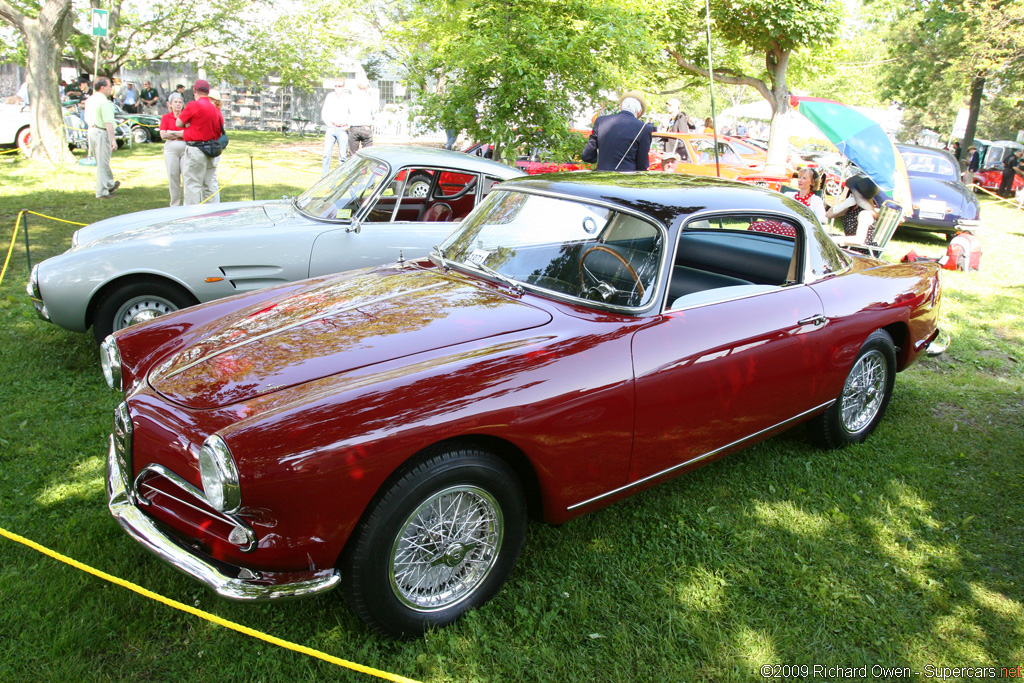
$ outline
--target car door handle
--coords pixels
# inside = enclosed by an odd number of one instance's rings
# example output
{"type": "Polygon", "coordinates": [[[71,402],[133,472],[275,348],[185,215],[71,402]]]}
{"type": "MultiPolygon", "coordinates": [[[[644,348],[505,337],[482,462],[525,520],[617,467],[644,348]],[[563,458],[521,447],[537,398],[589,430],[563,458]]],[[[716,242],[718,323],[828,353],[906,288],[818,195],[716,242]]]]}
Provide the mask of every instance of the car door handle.
{"type": "Polygon", "coordinates": [[[800,320],[797,324],[802,326],[809,325],[820,326],[825,325],[828,321],[827,317],[821,314],[819,314],[800,320]]]}

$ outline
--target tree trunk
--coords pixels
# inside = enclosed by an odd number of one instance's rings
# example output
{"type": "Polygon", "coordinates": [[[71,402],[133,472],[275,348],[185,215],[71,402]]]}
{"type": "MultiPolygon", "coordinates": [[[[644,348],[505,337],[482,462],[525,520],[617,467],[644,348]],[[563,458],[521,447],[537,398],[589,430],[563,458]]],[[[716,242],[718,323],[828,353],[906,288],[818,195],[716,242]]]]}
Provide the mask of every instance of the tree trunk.
{"type": "Polygon", "coordinates": [[[965,152],[973,145],[985,83],[985,77],[975,77],[972,83],[971,90],[971,96],[969,108],[969,116],[961,145],[961,149],[965,152]]]}
{"type": "Polygon", "coordinates": [[[789,51],[777,50],[766,53],[766,63],[771,83],[771,90],[766,96],[772,107],[772,115],[770,126],[769,146],[767,151],[765,170],[771,172],[785,172],[788,149],[789,134],[786,116],[791,107],[789,101],[790,95],[786,80],[786,72],[790,55],[789,51]]]}
{"type": "Polygon", "coordinates": [[[46,158],[55,164],[67,161],[71,156],[65,140],[58,85],[59,59],[72,27],[71,0],[46,0],[36,17],[30,17],[4,0],[0,0],[0,17],[18,29],[25,40],[27,55],[27,81],[32,114],[32,136],[29,157],[34,158],[46,158]]]}

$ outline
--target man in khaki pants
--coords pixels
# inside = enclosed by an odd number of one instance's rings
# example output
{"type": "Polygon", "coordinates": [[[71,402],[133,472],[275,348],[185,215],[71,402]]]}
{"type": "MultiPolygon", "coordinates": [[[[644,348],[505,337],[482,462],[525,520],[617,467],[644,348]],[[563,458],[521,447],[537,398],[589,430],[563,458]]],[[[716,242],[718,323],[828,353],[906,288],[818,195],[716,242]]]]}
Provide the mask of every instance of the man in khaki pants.
{"type": "Polygon", "coordinates": [[[88,126],[88,137],[91,150],[97,162],[96,169],[96,198],[107,199],[120,187],[120,182],[114,180],[110,166],[111,153],[116,147],[114,108],[110,98],[112,86],[108,78],[98,77],[94,83],[94,94],[85,102],[85,119],[88,126]]]}

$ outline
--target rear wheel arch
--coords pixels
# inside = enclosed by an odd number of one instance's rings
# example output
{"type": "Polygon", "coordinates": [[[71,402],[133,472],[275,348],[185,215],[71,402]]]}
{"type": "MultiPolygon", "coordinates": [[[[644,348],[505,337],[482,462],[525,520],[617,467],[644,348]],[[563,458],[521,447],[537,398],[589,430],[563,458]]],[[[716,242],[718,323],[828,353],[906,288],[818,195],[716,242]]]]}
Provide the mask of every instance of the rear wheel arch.
{"type": "Polygon", "coordinates": [[[904,322],[898,321],[881,328],[889,334],[895,347],[897,362],[896,372],[902,371],[908,366],[911,349],[908,341],[910,337],[909,326],[904,322]]]}

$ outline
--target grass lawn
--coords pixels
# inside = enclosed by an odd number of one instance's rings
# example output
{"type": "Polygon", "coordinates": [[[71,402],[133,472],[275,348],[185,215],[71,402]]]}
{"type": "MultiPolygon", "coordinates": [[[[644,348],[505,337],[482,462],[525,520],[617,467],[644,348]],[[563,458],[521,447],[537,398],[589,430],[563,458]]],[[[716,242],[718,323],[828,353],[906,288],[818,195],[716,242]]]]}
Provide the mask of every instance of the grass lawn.
{"type": "MultiPolygon", "coordinates": [[[[946,355],[923,360],[899,376],[887,417],[866,444],[833,453],[809,447],[802,427],[599,512],[555,528],[531,522],[523,554],[509,583],[495,599],[456,625],[410,642],[390,642],[371,634],[347,608],[340,592],[295,602],[255,606],[226,602],[152,557],[122,531],[105,510],[103,467],[112,410],[119,398],[103,382],[92,335],[69,333],[37,319],[25,295],[25,243],[20,236],[0,292],[0,526],[108,573],[258,630],[355,662],[424,681],[689,681],[760,681],[762,665],[850,667],[896,667],[1014,667],[1024,664],[1024,282],[1024,212],[985,198],[981,273],[944,272],[943,324],[955,338],[946,355]]],[[[370,681],[370,677],[250,638],[134,594],[0,537],[0,681],[370,681]]],[[[93,168],[76,166],[56,170],[0,155],[0,259],[6,254],[17,214],[22,209],[85,223],[121,213],[165,206],[168,198],[160,145],[141,145],[114,154],[113,171],[123,185],[112,200],[95,200],[93,168]]],[[[256,198],[296,195],[319,177],[320,141],[286,139],[272,134],[236,132],[218,170],[226,201],[251,198],[250,154],[254,159],[256,198]]],[[[66,250],[75,226],[29,217],[32,261],[66,250]]],[[[900,231],[889,248],[890,260],[911,249],[936,257],[945,251],[944,238],[900,231]]]]}

